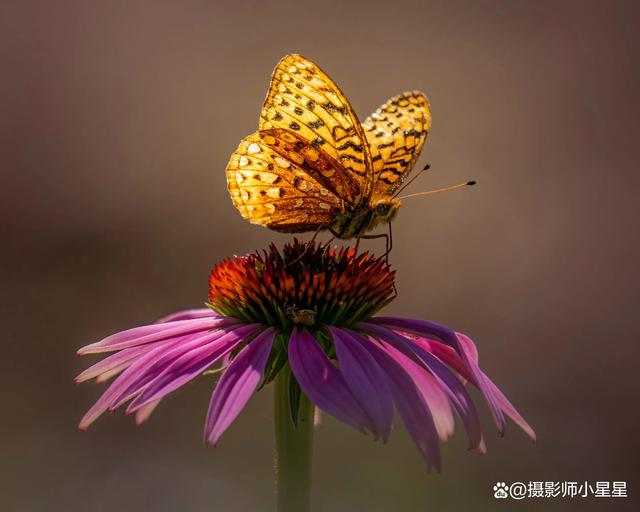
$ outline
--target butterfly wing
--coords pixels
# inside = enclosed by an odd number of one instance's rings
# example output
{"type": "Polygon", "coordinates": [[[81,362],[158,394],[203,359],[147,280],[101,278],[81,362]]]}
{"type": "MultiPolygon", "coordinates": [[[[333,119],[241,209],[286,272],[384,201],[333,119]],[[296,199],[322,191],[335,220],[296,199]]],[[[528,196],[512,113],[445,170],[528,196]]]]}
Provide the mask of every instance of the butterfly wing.
{"type": "Polygon", "coordinates": [[[331,224],[345,206],[335,187],[347,187],[353,194],[358,185],[355,181],[331,181],[340,171],[340,166],[320,149],[312,145],[297,135],[283,130],[265,130],[253,134],[243,139],[231,158],[226,170],[228,189],[234,204],[244,218],[255,224],[259,224],[281,232],[298,232],[311,231],[331,224]]]}
{"type": "Polygon", "coordinates": [[[368,117],[362,125],[364,129],[371,151],[375,176],[374,195],[390,195],[397,189],[413,167],[420,154],[431,123],[431,115],[428,101],[425,95],[417,90],[401,94],[390,99],[368,117]]]}
{"type": "Polygon", "coordinates": [[[343,197],[348,204],[359,205],[369,198],[373,190],[374,177],[370,151],[364,131],[357,117],[347,99],[334,82],[314,63],[302,56],[293,54],[285,56],[274,70],[269,91],[263,107],[259,126],[260,130],[281,129],[295,132],[336,161],[359,183],[358,195],[343,197]]]}

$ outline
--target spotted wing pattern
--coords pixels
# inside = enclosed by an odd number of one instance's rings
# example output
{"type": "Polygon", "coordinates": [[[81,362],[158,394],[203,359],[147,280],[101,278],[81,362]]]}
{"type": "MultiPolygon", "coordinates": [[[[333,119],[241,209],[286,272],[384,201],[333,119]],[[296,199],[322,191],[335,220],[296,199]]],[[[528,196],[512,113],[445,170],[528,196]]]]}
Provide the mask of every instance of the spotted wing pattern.
{"type": "Polygon", "coordinates": [[[263,107],[259,126],[260,130],[279,128],[295,132],[314,146],[321,149],[356,179],[360,187],[359,195],[353,199],[355,204],[365,203],[372,194],[374,177],[369,145],[361,125],[349,102],[334,82],[314,63],[302,56],[293,54],[285,56],[274,70],[269,91],[263,107]]]}
{"type": "Polygon", "coordinates": [[[341,195],[357,194],[358,190],[355,180],[343,182],[333,179],[340,171],[338,164],[321,149],[305,141],[297,135],[283,130],[274,129],[257,132],[243,139],[231,158],[226,170],[228,187],[233,203],[247,221],[284,232],[298,232],[311,231],[330,224],[345,207],[341,195]]]}
{"type": "Polygon", "coordinates": [[[368,143],[370,145],[375,176],[374,196],[383,196],[392,194],[399,186],[411,170],[419,156],[431,124],[431,115],[428,101],[425,95],[417,90],[401,94],[390,99],[368,117],[362,125],[365,130],[368,143]]]}

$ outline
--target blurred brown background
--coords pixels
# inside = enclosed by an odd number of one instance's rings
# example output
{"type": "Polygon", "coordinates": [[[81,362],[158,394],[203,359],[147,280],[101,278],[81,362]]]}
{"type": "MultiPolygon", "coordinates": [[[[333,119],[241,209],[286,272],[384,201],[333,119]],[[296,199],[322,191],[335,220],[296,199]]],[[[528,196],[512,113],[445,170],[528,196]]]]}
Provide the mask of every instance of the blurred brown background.
{"type": "Polygon", "coordinates": [[[428,474],[402,426],[385,447],[328,418],[316,434],[314,511],[631,510],[640,491],[638,425],[638,195],[638,3],[620,1],[491,1],[339,2],[266,1],[202,2],[3,2],[0,6],[1,103],[2,323],[0,458],[0,508],[4,511],[267,511],[274,504],[271,390],[260,392],[215,449],[201,446],[201,432],[212,385],[203,378],[168,398],[143,428],[121,413],[101,419],[87,434],[76,431],[77,421],[103,389],[88,383],[77,387],[71,378],[91,362],[75,358],[75,349],[118,330],[150,322],[169,312],[204,303],[208,271],[220,258],[289,239],[244,222],[229,201],[223,169],[240,139],[254,130],[273,66],[287,52],[300,52],[317,61],[341,86],[362,118],[393,94],[412,88],[425,90],[433,104],[434,126],[419,164],[432,164],[433,172],[413,185],[412,192],[476,178],[477,188],[406,202],[395,222],[392,261],[398,270],[400,295],[387,312],[434,319],[471,334],[480,347],[482,364],[537,430],[540,442],[533,447],[513,424],[501,440],[484,414],[490,450],[484,458],[467,452],[461,432],[444,447],[444,474],[428,474]],[[497,481],[578,481],[627,480],[631,499],[495,501],[490,487],[497,481]]]}

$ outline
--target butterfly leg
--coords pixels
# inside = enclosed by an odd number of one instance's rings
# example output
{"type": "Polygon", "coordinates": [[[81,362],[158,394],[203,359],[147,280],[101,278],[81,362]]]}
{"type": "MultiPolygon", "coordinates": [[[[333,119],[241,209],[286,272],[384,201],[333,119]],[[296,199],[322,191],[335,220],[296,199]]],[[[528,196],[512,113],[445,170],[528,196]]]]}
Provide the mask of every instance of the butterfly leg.
{"type": "MultiPolygon", "coordinates": [[[[389,254],[393,246],[392,227],[390,220],[388,223],[388,236],[387,243],[388,241],[387,251],[385,254],[387,266],[389,264],[388,257],[389,254]]],[[[393,290],[394,294],[393,299],[395,299],[398,295],[395,283],[395,281],[394,280],[393,286],[393,290]]]]}
{"type": "MultiPolygon", "coordinates": [[[[393,246],[392,227],[390,220],[388,223],[388,236],[385,238],[386,242],[386,246],[385,259],[388,266],[389,263],[388,256],[393,246]]],[[[393,290],[394,296],[393,294],[392,300],[396,298],[398,294],[394,280],[393,286],[393,290]]]]}
{"type": "Polygon", "coordinates": [[[385,256],[388,264],[388,256],[391,251],[393,246],[392,227],[390,220],[388,223],[388,238],[386,239],[387,245],[385,256]]]}
{"type": "Polygon", "coordinates": [[[307,244],[304,251],[295,259],[287,264],[287,266],[290,266],[296,263],[301,260],[308,251],[310,247],[314,244],[315,240],[320,232],[321,230],[325,228],[325,226],[321,225],[315,230],[314,234],[311,239],[307,244]]]}
{"type": "Polygon", "coordinates": [[[315,240],[320,232],[323,228],[325,226],[320,225],[315,231],[313,236],[310,241],[309,240],[308,246],[311,246],[313,243],[314,245],[315,240]]]}
{"type": "Polygon", "coordinates": [[[386,250],[384,255],[385,257],[386,263],[389,264],[389,255],[392,249],[393,245],[391,222],[389,220],[388,225],[388,235],[385,239],[386,245],[386,250]]]}
{"type": "Polygon", "coordinates": [[[384,254],[384,256],[388,264],[388,255],[391,249],[390,241],[390,237],[389,234],[381,234],[377,235],[362,235],[362,236],[358,238],[358,243],[360,239],[374,239],[385,238],[385,247],[386,249],[384,254]]]}

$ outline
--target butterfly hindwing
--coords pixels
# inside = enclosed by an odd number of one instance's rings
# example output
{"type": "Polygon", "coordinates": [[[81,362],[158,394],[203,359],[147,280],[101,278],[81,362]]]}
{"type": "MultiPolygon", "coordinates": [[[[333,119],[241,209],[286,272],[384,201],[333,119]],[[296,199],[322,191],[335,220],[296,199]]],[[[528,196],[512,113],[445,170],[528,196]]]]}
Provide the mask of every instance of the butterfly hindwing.
{"type": "Polygon", "coordinates": [[[278,231],[293,232],[311,231],[330,224],[344,207],[342,199],[335,194],[321,176],[330,173],[331,159],[321,151],[294,135],[281,130],[268,130],[255,133],[243,139],[231,158],[226,171],[228,188],[233,202],[243,217],[253,223],[263,225],[278,231]]]}
{"type": "Polygon", "coordinates": [[[375,176],[374,195],[379,196],[391,195],[399,186],[413,167],[420,154],[431,123],[431,115],[428,101],[425,95],[417,90],[401,94],[390,99],[367,118],[362,125],[371,149],[373,168],[375,176]]]}
{"type": "Polygon", "coordinates": [[[335,83],[311,61],[299,55],[285,56],[274,70],[269,91],[263,107],[259,126],[260,130],[282,129],[294,132],[317,148],[321,149],[330,157],[337,161],[343,169],[352,175],[359,185],[359,195],[353,199],[356,204],[363,202],[369,198],[373,190],[374,177],[370,151],[364,131],[357,117],[348,101],[335,83]]]}

